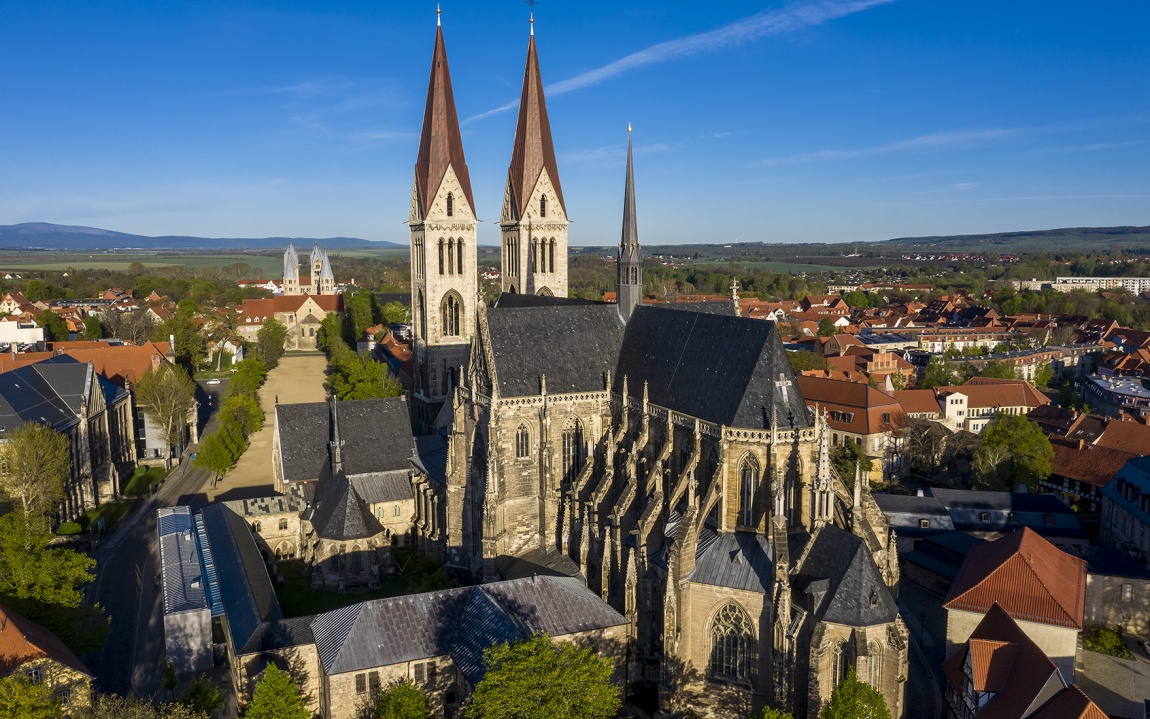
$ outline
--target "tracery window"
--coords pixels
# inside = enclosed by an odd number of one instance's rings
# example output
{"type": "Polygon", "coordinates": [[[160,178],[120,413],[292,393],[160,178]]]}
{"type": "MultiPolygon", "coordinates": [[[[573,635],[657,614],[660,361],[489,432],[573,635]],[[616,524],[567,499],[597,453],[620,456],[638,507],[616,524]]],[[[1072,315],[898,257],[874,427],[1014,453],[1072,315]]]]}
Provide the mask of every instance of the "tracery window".
{"type": "Polygon", "coordinates": [[[525,425],[520,425],[516,434],[516,457],[520,459],[530,458],[530,438],[528,430],[525,425]]]}
{"type": "Polygon", "coordinates": [[[454,293],[449,293],[445,298],[441,310],[442,316],[443,334],[446,336],[459,336],[461,324],[461,304],[458,296],[454,293]]]}
{"type": "Polygon", "coordinates": [[[567,423],[563,431],[562,439],[563,447],[563,473],[564,481],[573,481],[581,469],[584,458],[583,427],[578,418],[572,417],[567,423]]]}
{"type": "Polygon", "coordinates": [[[832,688],[837,686],[846,679],[852,665],[851,658],[851,650],[848,642],[842,642],[835,647],[832,659],[832,688]]]}
{"type": "Polygon", "coordinates": [[[753,457],[747,456],[742,462],[740,468],[740,499],[738,523],[742,526],[754,526],[754,496],[758,481],[759,470],[756,462],[753,457]]]}
{"type": "Polygon", "coordinates": [[[868,647],[869,656],[868,659],[868,683],[872,687],[881,691],[882,667],[882,647],[876,642],[871,642],[868,647]]]}
{"type": "Polygon", "coordinates": [[[707,678],[712,681],[745,686],[751,683],[751,670],[753,665],[755,639],[753,627],[747,614],[735,604],[727,603],[716,615],[712,621],[710,632],[711,647],[707,673],[707,678]]]}

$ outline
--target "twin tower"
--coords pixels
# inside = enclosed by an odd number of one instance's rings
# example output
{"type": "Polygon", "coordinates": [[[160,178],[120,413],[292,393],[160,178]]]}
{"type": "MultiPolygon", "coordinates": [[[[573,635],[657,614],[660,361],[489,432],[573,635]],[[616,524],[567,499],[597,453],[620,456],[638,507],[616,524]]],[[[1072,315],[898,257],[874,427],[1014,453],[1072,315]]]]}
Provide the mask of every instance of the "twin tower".
{"type": "MultiPolygon", "coordinates": [[[[427,98],[413,185],[409,223],[411,242],[412,316],[415,339],[416,395],[431,404],[445,401],[467,359],[481,301],[477,280],[476,231],[478,219],[454,101],[442,28],[437,26],[427,98]]],[[[500,220],[502,292],[567,298],[568,220],[549,123],[532,25],[514,141],[500,220]]],[[[624,321],[642,297],[642,275],[635,210],[631,149],[629,138],[623,234],[619,250],[618,301],[624,321]]]]}

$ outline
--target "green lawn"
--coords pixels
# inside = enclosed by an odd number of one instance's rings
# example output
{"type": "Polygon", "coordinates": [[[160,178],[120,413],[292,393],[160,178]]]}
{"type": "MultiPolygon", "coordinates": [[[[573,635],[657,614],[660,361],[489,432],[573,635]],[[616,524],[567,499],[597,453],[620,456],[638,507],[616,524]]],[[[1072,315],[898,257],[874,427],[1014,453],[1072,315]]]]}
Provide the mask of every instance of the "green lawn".
{"type": "Polygon", "coordinates": [[[134,505],[130,500],[103,504],[79,519],[78,522],[85,533],[91,527],[98,526],[99,519],[103,516],[105,523],[104,532],[106,533],[131,510],[134,505]]]}
{"type": "Polygon", "coordinates": [[[140,496],[147,493],[150,487],[160,482],[166,474],[166,472],[163,467],[151,467],[141,466],[136,469],[135,473],[123,490],[124,496],[140,496]]]}
{"type": "Polygon", "coordinates": [[[284,584],[276,583],[275,590],[284,616],[288,618],[312,615],[335,610],[349,605],[374,599],[414,594],[452,587],[456,584],[447,578],[440,564],[433,559],[408,548],[395,551],[396,564],[402,569],[395,577],[384,582],[379,589],[366,592],[340,594],[331,590],[313,589],[309,575],[305,572],[303,562],[297,561],[280,563],[277,567],[284,578],[284,584]]]}

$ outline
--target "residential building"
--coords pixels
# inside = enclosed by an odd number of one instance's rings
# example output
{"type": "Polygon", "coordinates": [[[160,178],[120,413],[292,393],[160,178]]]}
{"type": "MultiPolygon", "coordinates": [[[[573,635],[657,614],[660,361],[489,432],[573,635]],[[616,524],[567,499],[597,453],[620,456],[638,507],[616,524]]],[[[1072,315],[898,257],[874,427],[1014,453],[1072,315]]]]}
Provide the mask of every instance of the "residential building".
{"type": "Polygon", "coordinates": [[[898,476],[903,468],[899,431],[905,424],[906,416],[902,406],[894,397],[869,385],[800,375],[795,378],[809,411],[825,412],[832,448],[853,441],[877,466],[873,476],[877,479],[890,479],[898,476]]]}
{"type": "Polygon", "coordinates": [[[1097,375],[1090,375],[1080,380],[1078,384],[1087,403],[1096,412],[1107,416],[1116,417],[1123,413],[1127,413],[1137,417],[1150,417],[1150,391],[1139,379],[1097,375]]]}
{"type": "Polygon", "coordinates": [[[45,341],[45,330],[33,321],[23,321],[17,316],[9,316],[0,321],[0,345],[38,345],[45,341]]]}
{"type": "Polygon", "coordinates": [[[1071,546],[1063,549],[1087,562],[1087,578],[1084,620],[1087,624],[1096,624],[1120,628],[1125,634],[1137,636],[1150,636],[1150,572],[1145,563],[1136,559],[1123,550],[1101,547],[1071,546]]]}
{"type": "Polygon", "coordinates": [[[1150,278],[1128,277],[1057,277],[1050,287],[1060,292],[1070,292],[1074,290],[1084,290],[1090,292],[1105,290],[1124,289],[1135,295],[1150,291],[1150,278]]]}
{"type": "Polygon", "coordinates": [[[967,364],[978,372],[983,371],[992,361],[1013,368],[1022,380],[1033,380],[1036,372],[1042,365],[1047,364],[1053,369],[1056,362],[1062,361],[1063,353],[1060,348],[1028,348],[984,355],[977,355],[958,357],[948,360],[948,364],[957,369],[967,364]]]}
{"type": "Polygon", "coordinates": [[[967,557],[944,602],[947,613],[947,652],[967,641],[983,619],[996,603],[1017,622],[1018,626],[1057,666],[1065,682],[1073,681],[1079,631],[1083,628],[1086,582],[1086,562],[1061,550],[1027,527],[999,539],[973,547],[967,557]]]}
{"type": "Polygon", "coordinates": [[[1050,400],[1026,381],[975,377],[962,386],[948,386],[922,390],[902,390],[891,393],[902,406],[907,416],[935,421],[954,431],[964,430],[978,435],[999,413],[1019,415],[1025,415],[1035,408],[1050,404],[1050,400]]]}
{"type": "Polygon", "coordinates": [[[1142,561],[1150,560],[1150,456],[1130,459],[1111,481],[1102,488],[1102,511],[1100,541],[1104,546],[1126,550],[1142,561]]]}
{"type": "Polygon", "coordinates": [[[59,638],[43,627],[27,619],[4,605],[0,605],[0,678],[19,674],[28,677],[33,683],[45,685],[50,696],[61,703],[67,709],[85,707],[90,703],[92,673],[59,638]]]}

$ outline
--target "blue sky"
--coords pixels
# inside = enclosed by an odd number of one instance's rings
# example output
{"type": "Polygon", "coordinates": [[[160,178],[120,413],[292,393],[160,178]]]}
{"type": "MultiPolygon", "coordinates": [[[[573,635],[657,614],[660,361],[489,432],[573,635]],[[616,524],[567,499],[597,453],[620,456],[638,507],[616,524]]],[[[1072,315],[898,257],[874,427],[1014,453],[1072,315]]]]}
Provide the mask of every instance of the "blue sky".
{"type": "MultiPolygon", "coordinates": [[[[537,41],[574,245],[615,244],[619,235],[627,122],[634,124],[640,237],[644,243],[870,241],[893,237],[1095,225],[1150,224],[1150,4],[1143,0],[805,0],[749,3],[541,0],[535,11],[537,41]]],[[[248,2],[0,1],[0,224],[35,221],[93,225],[126,232],[220,236],[352,236],[406,242],[407,211],[434,34],[435,3],[428,0],[248,2]]],[[[527,7],[517,0],[445,0],[443,25],[484,244],[495,244],[528,34],[527,7]]]]}

